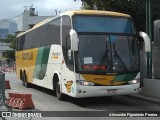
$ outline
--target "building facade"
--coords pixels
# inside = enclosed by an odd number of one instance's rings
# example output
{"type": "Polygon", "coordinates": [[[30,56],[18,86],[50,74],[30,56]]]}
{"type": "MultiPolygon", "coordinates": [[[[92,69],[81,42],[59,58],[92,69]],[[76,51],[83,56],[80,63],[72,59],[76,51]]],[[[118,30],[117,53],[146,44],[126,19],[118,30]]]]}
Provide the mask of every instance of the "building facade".
{"type": "Polygon", "coordinates": [[[32,6],[28,9],[30,10],[26,9],[24,10],[21,15],[19,15],[16,21],[16,22],[12,20],[8,19],[4,19],[0,20],[0,60],[2,60],[2,55],[4,51],[10,51],[14,50],[10,48],[8,44],[4,43],[3,40],[6,39],[8,34],[15,35],[15,33],[23,32],[31,28],[36,24],[50,17],[54,17],[52,16],[38,16],[38,12],[35,12],[35,8],[32,7],[32,6]]]}
{"type": "Polygon", "coordinates": [[[15,33],[16,31],[17,33],[17,23],[15,21],[8,19],[1,19],[0,22],[0,39],[6,39],[8,34],[14,35],[15,33]]]}
{"type": "Polygon", "coordinates": [[[38,16],[38,12],[35,12],[35,8],[30,7],[30,9],[29,10],[25,9],[23,13],[19,16],[18,21],[18,32],[22,32],[27,30],[31,28],[36,24],[50,17],[54,17],[52,16],[38,16]]]}
{"type": "Polygon", "coordinates": [[[10,44],[4,42],[4,39],[7,39],[7,37],[9,34],[14,35],[15,35],[15,34],[17,31],[17,23],[15,21],[8,19],[1,19],[0,22],[0,60],[2,60],[2,55],[4,51],[12,51],[14,50],[9,47],[10,44]]]}

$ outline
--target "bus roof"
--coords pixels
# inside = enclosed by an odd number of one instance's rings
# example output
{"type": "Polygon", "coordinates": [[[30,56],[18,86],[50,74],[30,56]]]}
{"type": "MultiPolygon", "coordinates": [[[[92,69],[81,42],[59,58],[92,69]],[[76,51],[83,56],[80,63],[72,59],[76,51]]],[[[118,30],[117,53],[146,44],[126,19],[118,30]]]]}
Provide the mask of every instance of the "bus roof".
{"type": "Polygon", "coordinates": [[[52,18],[48,18],[39,23],[37,23],[37,24],[33,26],[34,27],[30,29],[17,35],[17,37],[19,37],[25,34],[26,33],[27,33],[33,30],[34,29],[35,29],[47,23],[52,20],[53,20],[54,17],[50,17],[52,18]]]}
{"type": "Polygon", "coordinates": [[[71,15],[69,16],[78,15],[101,15],[99,16],[106,15],[110,16],[125,17],[129,17],[127,18],[132,17],[130,15],[122,13],[109,11],[105,11],[93,10],[76,10],[72,11],[67,11],[61,14],[62,15],[71,15]]]}
{"type": "MultiPolygon", "coordinates": [[[[110,16],[125,17],[130,18],[131,16],[130,15],[117,12],[108,11],[104,11],[92,10],[75,10],[71,11],[67,11],[63,13],[62,12],[60,16],[65,15],[73,16],[74,15],[100,15],[100,16],[104,15],[108,16],[106,15],[110,16]]],[[[37,28],[49,22],[50,20],[51,22],[54,18],[58,17],[56,16],[57,17],[52,17],[48,18],[45,20],[37,24],[32,28],[28,30],[17,35],[17,37],[19,37],[37,28]]]]}

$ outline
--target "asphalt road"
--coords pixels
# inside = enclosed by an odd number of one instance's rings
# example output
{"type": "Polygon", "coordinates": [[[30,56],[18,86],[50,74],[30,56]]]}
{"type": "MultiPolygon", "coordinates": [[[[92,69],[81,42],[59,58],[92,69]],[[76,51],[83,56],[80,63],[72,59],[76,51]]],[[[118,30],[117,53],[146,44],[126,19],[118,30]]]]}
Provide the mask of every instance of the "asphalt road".
{"type": "MultiPolygon", "coordinates": [[[[46,89],[33,85],[32,88],[26,88],[22,85],[21,81],[17,79],[15,74],[10,74],[6,73],[5,78],[5,79],[10,81],[11,89],[6,90],[6,97],[9,92],[13,92],[28,93],[32,94],[32,99],[35,105],[35,109],[28,111],[81,111],[83,112],[92,116],[92,114],[96,114],[97,113],[87,112],[90,111],[106,111],[110,112],[119,111],[130,112],[128,113],[135,111],[145,113],[142,111],[146,111],[146,112],[150,111],[154,112],[155,111],[160,111],[160,105],[158,104],[153,103],[141,100],[126,96],[115,96],[110,98],[106,97],[92,98],[83,98],[79,99],[73,98],[68,98],[64,101],[60,101],[53,95],[53,91],[46,89]]],[[[29,119],[38,120],[59,119],[57,120],[70,119],[68,120],[77,119],[88,120],[90,119],[95,120],[99,119],[106,120],[129,120],[127,119],[136,120],[159,120],[159,118],[157,117],[107,117],[101,116],[103,117],[66,117],[68,118],[63,117],[59,117],[49,118],[51,117],[43,118],[24,118],[22,119],[25,120],[29,120],[29,119]]],[[[22,118],[6,118],[6,120],[21,120],[22,118]]],[[[71,113],[75,114],[74,112],[71,113]]]]}

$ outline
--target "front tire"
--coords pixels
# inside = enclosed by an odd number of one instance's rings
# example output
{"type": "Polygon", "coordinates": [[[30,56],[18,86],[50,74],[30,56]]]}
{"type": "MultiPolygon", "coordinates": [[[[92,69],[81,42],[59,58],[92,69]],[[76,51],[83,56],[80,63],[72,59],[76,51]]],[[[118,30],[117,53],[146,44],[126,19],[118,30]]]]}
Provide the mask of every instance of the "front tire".
{"type": "Polygon", "coordinates": [[[61,93],[59,80],[56,82],[56,87],[55,92],[56,90],[56,95],[57,99],[62,101],[63,99],[64,101],[65,97],[63,93],[61,93]]]}

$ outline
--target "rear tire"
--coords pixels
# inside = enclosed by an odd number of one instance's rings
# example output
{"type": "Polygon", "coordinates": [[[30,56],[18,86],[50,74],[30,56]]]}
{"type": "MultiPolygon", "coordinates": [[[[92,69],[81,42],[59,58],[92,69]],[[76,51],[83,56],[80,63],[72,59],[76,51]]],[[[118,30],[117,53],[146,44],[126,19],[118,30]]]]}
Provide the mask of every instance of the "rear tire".
{"type": "Polygon", "coordinates": [[[24,73],[23,76],[22,84],[27,88],[31,87],[30,86],[30,83],[28,83],[26,73],[24,73]]]}
{"type": "Polygon", "coordinates": [[[24,76],[21,77],[22,83],[22,85],[25,86],[25,81],[24,76]]]}

